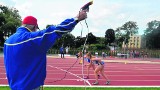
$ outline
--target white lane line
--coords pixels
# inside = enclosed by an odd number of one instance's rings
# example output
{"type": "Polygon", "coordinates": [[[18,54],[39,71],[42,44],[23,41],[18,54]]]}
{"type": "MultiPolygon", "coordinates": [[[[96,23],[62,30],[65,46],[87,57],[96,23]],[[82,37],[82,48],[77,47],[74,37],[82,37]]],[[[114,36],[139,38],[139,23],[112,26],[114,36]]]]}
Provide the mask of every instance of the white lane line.
{"type": "MultiPolygon", "coordinates": [[[[148,88],[146,87],[151,88],[159,88],[160,86],[128,86],[130,85],[126,86],[118,86],[112,85],[114,86],[110,86],[106,85],[108,86],[91,86],[92,87],[99,87],[97,88],[101,87],[105,87],[106,89],[107,90],[109,88],[128,88],[126,90],[128,89],[132,90],[129,88],[136,88],[134,87],[143,88],[148,88]]],[[[78,85],[44,85],[44,87],[90,87],[90,86],[78,85]]]]}
{"type": "MultiPolygon", "coordinates": [[[[7,79],[7,77],[3,78],[0,78],[1,79],[7,79]]],[[[6,76],[6,73],[0,73],[1,74],[5,74],[6,76]]]]}
{"type": "MultiPolygon", "coordinates": [[[[117,75],[111,75],[113,74],[109,75],[111,74],[107,74],[107,76],[132,76],[130,77],[139,76],[145,76],[143,77],[147,76],[151,76],[149,77],[156,76],[160,76],[160,75],[119,75],[121,74],[117,75]]],[[[49,73],[48,71],[48,74],[64,74],[62,73],[49,73]]],[[[78,75],[82,75],[80,72],[79,74],[75,74],[78,75]]],[[[89,74],[92,75],[94,76],[94,74],[89,74]]]]}
{"type": "MultiPolygon", "coordinates": [[[[120,81],[127,82],[125,81],[130,82],[136,82],[134,81],[138,82],[136,81],[141,82],[152,82],[150,81],[155,82],[159,81],[158,82],[160,81],[160,80],[111,80],[111,82],[116,81],[120,81]]],[[[76,81],[81,79],[65,79],[65,81],[76,80],[76,81]]],[[[45,79],[48,80],[55,80],[57,79],[50,78],[45,79]]],[[[87,79],[90,80],[96,80],[94,79],[87,79]]],[[[105,80],[103,79],[98,79],[101,80],[105,80]]]]}
{"type": "Polygon", "coordinates": [[[0,78],[1,79],[7,79],[7,77],[5,78],[0,78]]]}
{"type": "MultiPolygon", "coordinates": [[[[133,72],[131,71],[119,71],[121,70],[117,71],[119,70],[115,71],[111,71],[109,70],[104,72],[107,72],[105,73],[112,72],[133,72]]],[[[73,71],[79,71],[81,69],[77,70],[70,70],[73,71]]],[[[49,71],[56,71],[54,70],[46,70],[49,71]]],[[[87,69],[83,70],[86,71],[86,70],[87,69]]],[[[67,67],[67,69],[68,69],[68,68],[67,67]]]]}
{"type": "MultiPolygon", "coordinates": [[[[113,86],[115,85],[111,86],[91,86],[77,85],[42,85],[45,87],[105,87],[106,89],[109,88],[128,88],[128,89],[137,87],[140,88],[148,88],[146,87],[151,88],[160,88],[160,86],[113,86]]],[[[10,86],[7,84],[8,85],[2,84],[0,85],[1,86],[10,86]]]]}
{"type": "Polygon", "coordinates": [[[66,72],[72,75],[78,77],[76,78],[80,78],[80,80],[82,80],[86,82],[86,84],[87,82],[89,86],[92,86],[88,80],[84,79],[77,75],[63,69],[56,67],[55,67],[51,65],[47,65],[47,66],[58,69],[62,71],[66,72]]]}

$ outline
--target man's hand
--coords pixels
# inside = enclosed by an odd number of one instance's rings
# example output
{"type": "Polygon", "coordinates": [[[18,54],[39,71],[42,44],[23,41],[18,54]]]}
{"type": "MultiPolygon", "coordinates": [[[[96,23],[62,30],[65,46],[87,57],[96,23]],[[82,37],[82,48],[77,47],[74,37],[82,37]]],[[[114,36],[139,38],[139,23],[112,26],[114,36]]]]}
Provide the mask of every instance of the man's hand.
{"type": "Polygon", "coordinates": [[[81,10],[76,17],[78,20],[79,21],[81,21],[87,18],[87,11],[85,10],[81,10]]]}

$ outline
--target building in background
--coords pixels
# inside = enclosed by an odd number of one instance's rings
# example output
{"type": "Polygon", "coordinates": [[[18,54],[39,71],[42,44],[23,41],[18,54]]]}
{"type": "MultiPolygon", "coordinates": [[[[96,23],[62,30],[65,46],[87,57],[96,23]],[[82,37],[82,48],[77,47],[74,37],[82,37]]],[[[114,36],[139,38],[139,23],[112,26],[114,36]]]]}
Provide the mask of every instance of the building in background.
{"type": "Polygon", "coordinates": [[[122,48],[127,47],[129,48],[127,49],[138,49],[145,48],[146,44],[145,46],[145,41],[143,37],[141,36],[143,35],[132,35],[132,37],[131,35],[129,40],[128,47],[126,44],[126,47],[124,43],[123,42],[122,48]]]}

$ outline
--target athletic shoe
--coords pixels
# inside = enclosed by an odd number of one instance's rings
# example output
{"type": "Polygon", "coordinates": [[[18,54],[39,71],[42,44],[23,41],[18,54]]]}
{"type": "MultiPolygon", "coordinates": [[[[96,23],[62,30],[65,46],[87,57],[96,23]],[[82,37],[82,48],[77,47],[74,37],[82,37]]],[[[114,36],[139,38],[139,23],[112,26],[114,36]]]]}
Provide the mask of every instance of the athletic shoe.
{"type": "Polygon", "coordinates": [[[98,85],[100,83],[97,81],[91,84],[95,85],[98,85]]]}
{"type": "Polygon", "coordinates": [[[110,83],[110,81],[106,81],[106,83],[104,84],[109,85],[110,83]]]}

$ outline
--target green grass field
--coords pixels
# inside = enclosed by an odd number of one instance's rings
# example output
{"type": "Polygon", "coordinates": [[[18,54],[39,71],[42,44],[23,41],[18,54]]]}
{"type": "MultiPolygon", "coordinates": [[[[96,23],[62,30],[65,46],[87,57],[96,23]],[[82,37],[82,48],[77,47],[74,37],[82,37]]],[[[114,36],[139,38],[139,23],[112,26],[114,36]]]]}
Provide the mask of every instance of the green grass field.
{"type": "MultiPolygon", "coordinates": [[[[102,88],[104,87],[100,88],[95,88],[85,87],[87,88],[83,87],[44,87],[44,90],[160,90],[160,88],[158,87],[109,87],[107,88],[108,87],[102,88]]],[[[8,87],[0,87],[0,90],[10,90],[10,88],[8,87]]]]}

